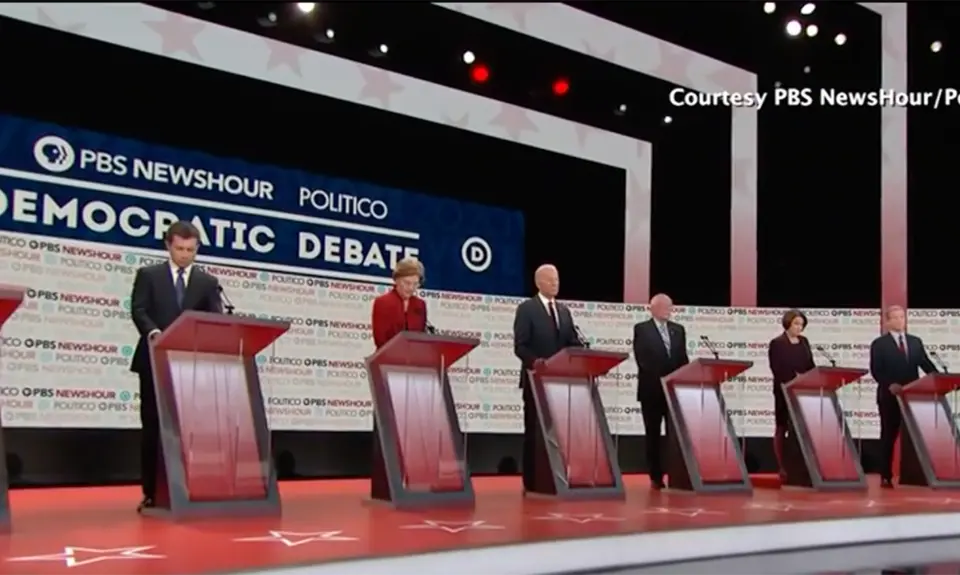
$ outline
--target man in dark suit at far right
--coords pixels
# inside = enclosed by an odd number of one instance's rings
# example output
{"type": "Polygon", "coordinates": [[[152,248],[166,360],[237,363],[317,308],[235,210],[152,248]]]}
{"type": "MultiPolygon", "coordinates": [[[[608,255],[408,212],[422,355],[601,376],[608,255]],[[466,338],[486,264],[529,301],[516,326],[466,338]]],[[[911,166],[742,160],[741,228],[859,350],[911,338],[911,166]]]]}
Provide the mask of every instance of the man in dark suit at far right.
{"type": "Polygon", "coordinates": [[[686,334],[683,326],[670,320],[673,305],[670,297],[665,294],[658,294],[651,299],[649,307],[651,316],[650,320],[634,325],[633,344],[634,355],[638,366],[638,383],[637,398],[641,403],[641,409],[645,430],[646,456],[652,487],[657,490],[665,488],[662,455],[662,425],[668,413],[666,398],[661,381],[664,376],[689,363],[686,345],[686,334]]]}
{"type": "Polygon", "coordinates": [[[892,462],[894,449],[902,421],[901,412],[896,396],[901,390],[903,386],[910,383],[918,378],[918,369],[930,374],[937,371],[927,354],[922,339],[906,333],[906,314],[903,307],[895,305],[885,309],[885,321],[887,333],[877,338],[872,342],[870,350],[870,367],[871,375],[877,383],[877,400],[881,430],[881,486],[885,488],[893,488],[893,475],[892,462]]]}
{"type": "Polygon", "coordinates": [[[143,499],[137,511],[153,507],[156,494],[156,478],[160,444],[159,420],[150,355],[149,342],[172,324],[184,311],[190,310],[222,313],[222,302],[217,279],[194,265],[200,238],[199,230],[189,221],[179,221],[172,224],[165,233],[164,242],[170,258],[166,261],[138,269],[135,276],[131,299],[131,315],[140,337],[129,369],[139,376],[141,431],[141,476],[143,499]]]}

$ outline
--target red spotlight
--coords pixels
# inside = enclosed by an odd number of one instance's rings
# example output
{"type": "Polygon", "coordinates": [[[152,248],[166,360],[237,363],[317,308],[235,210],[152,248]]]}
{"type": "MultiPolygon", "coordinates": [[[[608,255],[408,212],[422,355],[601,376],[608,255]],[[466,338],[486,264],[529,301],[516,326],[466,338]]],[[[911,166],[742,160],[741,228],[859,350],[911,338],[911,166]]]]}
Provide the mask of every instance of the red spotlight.
{"type": "Polygon", "coordinates": [[[561,96],[565,95],[569,90],[570,86],[568,80],[564,78],[560,78],[555,81],[552,86],[553,93],[557,96],[561,96]]]}
{"type": "Polygon", "coordinates": [[[481,64],[476,64],[471,68],[470,73],[471,78],[474,82],[479,83],[485,83],[489,78],[490,74],[489,69],[485,66],[481,64]]]}

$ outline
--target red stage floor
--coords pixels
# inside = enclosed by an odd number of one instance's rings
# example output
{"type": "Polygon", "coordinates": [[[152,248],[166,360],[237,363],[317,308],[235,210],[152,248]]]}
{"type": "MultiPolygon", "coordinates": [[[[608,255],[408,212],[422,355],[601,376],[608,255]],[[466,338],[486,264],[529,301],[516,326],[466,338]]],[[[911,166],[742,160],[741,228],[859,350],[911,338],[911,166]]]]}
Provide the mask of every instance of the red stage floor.
{"type": "Polygon", "coordinates": [[[294,482],[282,483],[283,517],[274,519],[237,519],[176,524],[135,514],[138,492],[136,487],[23,490],[11,492],[13,528],[9,535],[0,535],[0,573],[23,574],[83,571],[100,573],[191,574],[325,562],[330,560],[412,553],[500,544],[738,524],[757,524],[815,519],[960,510],[960,498],[916,489],[880,490],[875,482],[868,493],[815,493],[758,489],[752,497],[723,495],[705,496],[654,492],[648,489],[646,477],[627,477],[628,495],[626,502],[554,502],[521,498],[519,477],[476,479],[477,501],[475,509],[403,512],[361,502],[369,490],[367,480],[294,482]]]}

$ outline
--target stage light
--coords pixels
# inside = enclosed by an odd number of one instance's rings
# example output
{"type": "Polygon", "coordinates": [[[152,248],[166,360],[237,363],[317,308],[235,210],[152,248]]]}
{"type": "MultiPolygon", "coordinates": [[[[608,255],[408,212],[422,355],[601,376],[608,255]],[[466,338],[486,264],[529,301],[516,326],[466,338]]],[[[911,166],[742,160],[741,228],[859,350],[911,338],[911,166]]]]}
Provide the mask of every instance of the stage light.
{"type": "Polygon", "coordinates": [[[812,3],[807,3],[802,6],[801,11],[800,11],[802,15],[811,15],[815,10],[815,5],[812,3]]]}
{"type": "Polygon", "coordinates": [[[672,123],[673,122],[673,118],[670,116],[665,116],[663,119],[663,123],[668,125],[672,123]]]}
{"type": "Polygon", "coordinates": [[[796,20],[790,20],[786,25],[785,29],[787,34],[792,37],[796,37],[800,34],[802,30],[802,26],[800,22],[796,20]]]}
{"type": "Polygon", "coordinates": [[[840,46],[844,45],[847,41],[847,37],[846,35],[841,33],[841,34],[836,35],[835,39],[834,40],[837,45],[840,46]]]}
{"type": "Polygon", "coordinates": [[[552,89],[553,93],[557,96],[562,96],[568,93],[570,87],[568,79],[561,78],[554,81],[552,85],[552,89]]]}
{"type": "Polygon", "coordinates": [[[389,47],[385,44],[381,44],[378,49],[379,53],[385,55],[389,52],[389,47]]]}
{"type": "Polygon", "coordinates": [[[628,108],[626,104],[620,104],[617,110],[619,114],[624,114],[626,113],[628,108]]]}
{"type": "Polygon", "coordinates": [[[277,25],[277,15],[273,12],[269,12],[264,16],[257,19],[259,25],[265,28],[269,28],[273,27],[277,25]]]}
{"type": "Polygon", "coordinates": [[[482,64],[477,64],[471,68],[470,74],[473,81],[480,84],[484,83],[489,79],[490,73],[488,68],[482,64]]]}
{"type": "Polygon", "coordinates": [[[305,14],[311,13],[316,7],[316,3],[307,3],[297,3],[296,5],[299,11],[305,14]]]}
{"type": "Polygon", "coordinates": [[[766,14],[773,14],[776,8],[776,4],[773,2],[765,2],[763,6],[763,9],[766,14]]]}
{"type": "Polygon", "coordinates": [[[212,2],[198,2],[197,4],[198,8],[202,9],[203,10],[209,10],[214,8],[216,3],[212,2]]]}
{"type": "Polygon", "coordinates": [[[936,41],[931,44],[930,49],[932,52],[937,53],[941,51],[942,49],[942,44],[940,41],[936,41]]]}
{"type": "Polygon", "coordinates": [[[475,57],[474,53],[470,51],[466,51],[465,53],[464,51],[462,58],[463,62],[469,65],[469,64],[473,64],[476,58],[475,57]]]}
{"type": "Polygon", "coordinates": [[[805,74],[809,74],[811,71],[811,67],[809,66],[804,66],[803,71],[805,74]]]}
{"type": "Polygon", "coordinates": [[[332,28],[328,28],[325,32],[325,37],[330,40],[333,40],[335,37],[335,32],[332,28]]]}
{"type": "Polygon", "coordinates": [[[806,27],[806,35],[809,37],[815,37],[818,33],[819,30],[817,25],[813,24],[811,24],[806,27]]]}

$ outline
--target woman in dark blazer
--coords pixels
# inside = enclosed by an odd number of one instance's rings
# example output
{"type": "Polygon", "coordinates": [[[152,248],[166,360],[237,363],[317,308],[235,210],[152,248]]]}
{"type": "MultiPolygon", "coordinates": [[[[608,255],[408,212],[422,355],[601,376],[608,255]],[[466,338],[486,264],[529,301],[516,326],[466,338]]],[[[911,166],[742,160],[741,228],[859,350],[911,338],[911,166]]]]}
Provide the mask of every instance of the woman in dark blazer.
{"type": "Polygon", "coordinates": [[[775,420],[774,449],[778,464],[781,479],[785,479],[785,470],[783,462],[783,447],[789,425],[789,417],[783,385],[794,379],[797,375],[807,372],[815,367],[810,343],[802,334],[807,324],[807,318],[801,311],[793,309],[786,312],[782,319],[783,333],[769,342],[768,358],[773,380],[773,390],[775,402],[775,420]]]}

